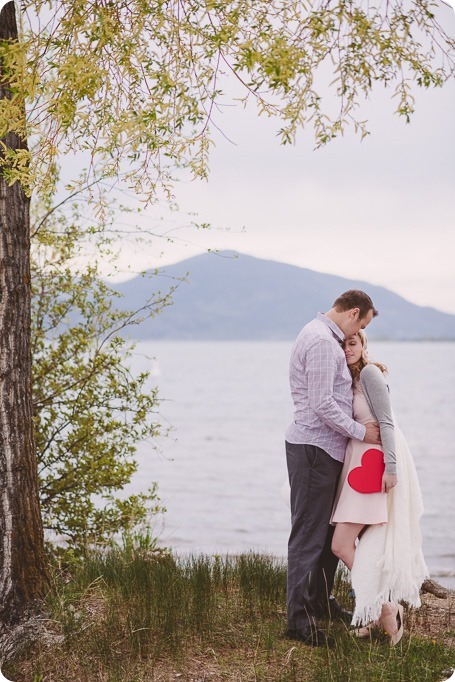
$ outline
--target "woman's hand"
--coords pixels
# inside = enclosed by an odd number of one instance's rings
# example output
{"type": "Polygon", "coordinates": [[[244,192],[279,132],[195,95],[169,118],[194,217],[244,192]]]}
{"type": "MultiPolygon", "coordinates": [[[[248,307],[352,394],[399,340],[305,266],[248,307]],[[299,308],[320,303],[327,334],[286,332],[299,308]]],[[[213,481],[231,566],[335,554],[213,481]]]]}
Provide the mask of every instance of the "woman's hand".
{"type": "Polygon", "coordinates": [[[397,482],[397,476],[394,474],[390,474],[384,473],[383,475],[382,482],[382,486],[381,491],[386,493],[394,487],[396,486],[397,482]]]}

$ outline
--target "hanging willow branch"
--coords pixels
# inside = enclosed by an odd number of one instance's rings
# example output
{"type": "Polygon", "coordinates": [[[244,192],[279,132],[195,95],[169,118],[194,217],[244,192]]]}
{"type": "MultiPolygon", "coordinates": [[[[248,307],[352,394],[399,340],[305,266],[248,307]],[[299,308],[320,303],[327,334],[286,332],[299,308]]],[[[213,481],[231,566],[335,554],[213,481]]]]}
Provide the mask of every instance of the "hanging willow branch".
{"type": "Polygon", "coordinates": [[[454,42],[437,18],[438,4],[427,0],[402,1],[326,0],[307,3],[297,0],[65,0],[28,0],[22,4],[21,42],[0,45],[0,54],[7,64],[12,97],[0,105],[1,137],[12,129],[32,141],[31,151],[19,150],[4,155],[4,171],[9,182],[18,177],[30,193],[34,187],[47,192],[55,181],[55,168],[62,158],[84,150],[89,160],[86,183],[96,176],[122,176],[129,186],[150,200],[163,188],[170,193],[174,170],[184,167],[200,178],[207,175],[212,122],[219,107],[233,101],[225,93],[235,79],[244,100],[255,102],[259,112],[276,118],[280,141],[292,144],[302,127],[318,146],[325,144],[351,125],[362,137],[369,132],[360,106],[379,83],[389,87],[397,114],[409,121],[414,110],[413,90],[417,87],[441,86],[454,72],[454,42]],[[20,102],[26,98],[27,120],[21,117],[20,102]]]}

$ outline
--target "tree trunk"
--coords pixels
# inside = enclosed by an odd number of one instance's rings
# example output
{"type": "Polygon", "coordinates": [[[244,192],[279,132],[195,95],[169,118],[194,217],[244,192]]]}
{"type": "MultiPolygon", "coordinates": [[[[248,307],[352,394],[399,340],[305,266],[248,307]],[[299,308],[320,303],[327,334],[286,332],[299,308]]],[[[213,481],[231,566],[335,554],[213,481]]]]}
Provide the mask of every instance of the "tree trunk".
{"type": "MultiPolygon", "coordinates": [[[[29,214],[30,202],[19,181],[8,187],[0,171],[0,482],[0,625],[6,626],[20,621],[42,596],[47,581],[42,522],[39,504],[37,465],[32,415],[30,319],[31,296],[30,277],[30,243],[29,214]]],[[[8,2],[0,12],[0,40],[18,40],[18,35],[14,2],[8,2]]],[[[2,141],[11,149],[26,149],[26,141],[10,131],[2,141]]],[[[11,96],[8,83],[4,82],[4,71],[0,63],[0,99],[11,96]]]]}

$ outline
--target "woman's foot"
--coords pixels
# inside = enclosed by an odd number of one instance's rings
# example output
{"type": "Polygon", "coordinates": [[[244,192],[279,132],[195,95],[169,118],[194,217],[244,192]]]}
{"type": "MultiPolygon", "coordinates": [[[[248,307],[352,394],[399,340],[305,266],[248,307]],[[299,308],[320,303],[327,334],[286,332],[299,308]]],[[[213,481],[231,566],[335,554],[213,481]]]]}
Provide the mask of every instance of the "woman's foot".
{"type": "Polygon", "coordinates": [[[380,628],[381,626],[379,621],[372,621],[365,626],[351,630],[355,637],[363,639],[368,639],[371,635],[373,630],[380,628]]]}
{"type": "Polygon", "coordinates": [[[403,619],[404,611],[403,606],[390,603],[383,604],[381,615],[379,620],[381,625],[389,639],[391,645],[396,645],[400,640],[403,634],[404,626],[403,619]]]}

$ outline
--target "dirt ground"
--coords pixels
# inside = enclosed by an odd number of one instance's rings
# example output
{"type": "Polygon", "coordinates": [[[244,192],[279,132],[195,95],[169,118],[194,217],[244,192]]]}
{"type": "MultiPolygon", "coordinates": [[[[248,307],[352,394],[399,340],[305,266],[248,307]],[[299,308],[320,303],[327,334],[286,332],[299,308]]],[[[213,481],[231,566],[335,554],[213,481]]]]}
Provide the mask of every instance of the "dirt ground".
{"type": "Polygon", "coordinates": [[[407,621],[404,627],[410,632],[425,638],[437,639],[441,637],[446,645],[455,646],[455,592],[450,591],[445,598],[440,598],[432,594],[426,593],[422,594],[422,608],[409,611],[407,621]]]}

